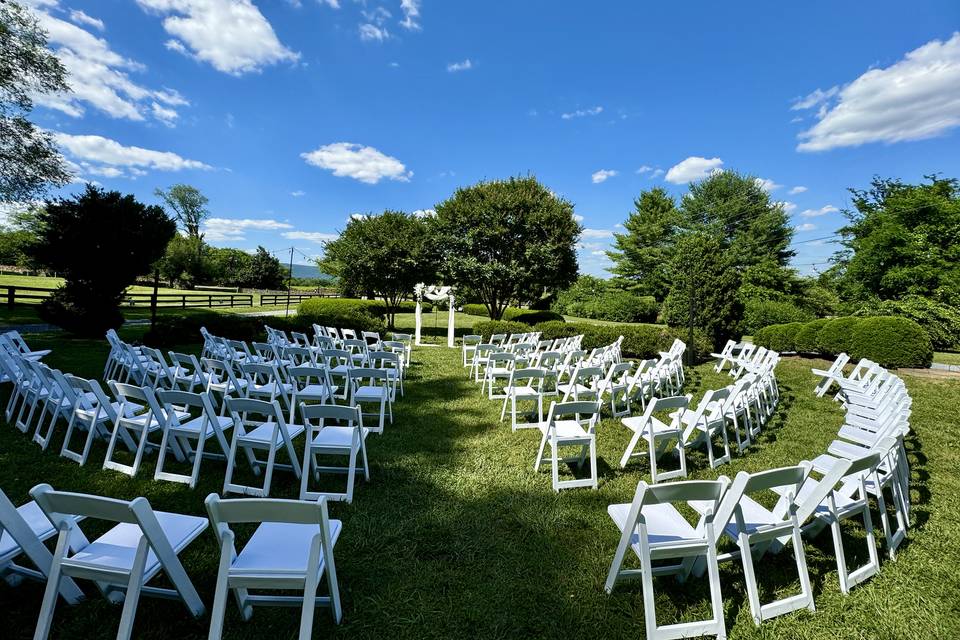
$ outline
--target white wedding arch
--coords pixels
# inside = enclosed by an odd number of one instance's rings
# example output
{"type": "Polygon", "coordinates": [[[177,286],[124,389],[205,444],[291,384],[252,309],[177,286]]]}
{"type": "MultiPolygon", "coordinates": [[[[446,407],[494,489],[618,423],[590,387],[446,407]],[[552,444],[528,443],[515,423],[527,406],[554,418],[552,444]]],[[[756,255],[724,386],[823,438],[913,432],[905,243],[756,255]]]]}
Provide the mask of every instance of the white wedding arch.
{"type": "Polygon", "coordinates": [[[447,346],[451,348],[455,347],[454,329],[455,323],[454,295],[452,286],[427,285],[420,283],[415,286],[414,292],[416,299],[415,322],[415,345],[421,345],[422,311],[421,301],[425,297],[433,303],[447,298],[449,308],[447,346]]]}

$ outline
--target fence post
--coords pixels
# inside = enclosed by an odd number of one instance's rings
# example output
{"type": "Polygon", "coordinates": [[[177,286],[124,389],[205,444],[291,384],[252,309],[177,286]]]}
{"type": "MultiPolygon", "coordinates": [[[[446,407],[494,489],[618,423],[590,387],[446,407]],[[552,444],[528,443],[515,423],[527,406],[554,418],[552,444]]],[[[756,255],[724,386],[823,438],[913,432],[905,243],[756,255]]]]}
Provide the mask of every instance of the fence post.
{"type": "Polygon", "coordinates": [[[186,304],[186,295],[184,294],[182,294],[182,308],[185,309],[187,305],[186,304]]]}
{"type": "Polygon", "coordinates": [[[15,295],[16,287],[12,286],[7,286],[7,302],[8,308],[13,309],[15,306],[15,295]]]}

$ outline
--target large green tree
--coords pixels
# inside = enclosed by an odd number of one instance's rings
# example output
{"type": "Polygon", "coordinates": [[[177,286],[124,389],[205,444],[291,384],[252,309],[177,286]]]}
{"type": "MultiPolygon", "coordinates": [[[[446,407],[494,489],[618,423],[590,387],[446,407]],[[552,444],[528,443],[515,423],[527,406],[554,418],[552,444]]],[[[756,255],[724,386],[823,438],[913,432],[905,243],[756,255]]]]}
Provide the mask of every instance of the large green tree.
{"type": "Polygon", "coordinates": [[[843,298],[850,300],[895,299],[911,294],[934,298],[951,305],[960,305],[960,185],[957,180],[926,176],[927,182],[920,184],[905,184],[898,180],[875,178],[867,190],[851,189],[853,208],[844,212],[849,222],[840,231],[844,248],[835,258],[836,264],[831,274],[843,298]]]}
{"type": "Polygon", "coordinates": [[[119,307],[126,290],[138,276],[146,274],[161,256],[176,231],[176,225],[159,206],[148,206],[137,201],[133,196],[88,185],[83,193],[70,198],[47,202],[45,208],[37,212],[33,230],[37,238],[27,251],[38,265],[62,275],[66,282],[41,304],[41,317],[66,329],[85,335],[101,336],[106,329],[119,326],[123,320],[119,307]]]}
{"type": "Polygon", "coordinates": [[[651,295],[661,302],[666,296],[671,286],[667,274],[680,215],[673,197],[659,186],[648,191],[643,191],[634,202],[634,209],[625,221],[623,233],[614,233],[614,250],[606,252],[614,265],[608,270],[614,274],[619,284],[640,295],[651,295]]]}
{"type": "Polygon", "coordinates": [[[252,255],[243,279],[245,285],[257,289],[275,290],[282,288],[288,273],[279,260],[262,246],[258,246],[256,252],[252,255]]]}
{"type": "Polygon", "coordinates": [[[573,205],[556,195],[532,177],[516,177],[480,183],[457,190],[454,195],[436,207],[436,216],[432,221],[441,258],[441,272],[444,282],[457,285],[462,292],[473,296],[485,305],[491,319],[499,319],[510,302],[531,302],[568,287],[577,279],[576,245],[582,229],[575,219],[573,205]]]}
{"type": "Polygon", "coordinates": [[[378,215],[353,216],[337,239],[326,242],[324,246],[324,257],[318,261],[318,266],[323,272],[336,276],[342,288],[348,291],[371,292],[385,302],[388,326],[393,327],[396,309],[405,297],[412,295],[415,285],[420,282],[432,282],[438,270],[427,223],[422,218],[397,211],[388,210],[378,215]]]}
{"type": "Polygon", "coordinates": [[[21,4],[7,0],[0,2],[0,201],[30,201],[44,193],[48,187],[65,184],[71,177],[50,133],[35,126],[28,118],[33,106],[33,97],[39,94],[48,94],[67,91],[66,72],[59,60],[46,48],[47,37],[33,14],[21,4]]]}
{"type": "Polygon", "coordinates": [[[200,241],[197,246],[202,250],[203,233],[201,231],[201,226],[204,220],[210,215],[206,207],[209,201],[197,188],[186,184],[175,184],[165,190],[157,188],[154,194],[162,199],[165,204],[170,210],[178,224],[188,237],[200,241]]]}

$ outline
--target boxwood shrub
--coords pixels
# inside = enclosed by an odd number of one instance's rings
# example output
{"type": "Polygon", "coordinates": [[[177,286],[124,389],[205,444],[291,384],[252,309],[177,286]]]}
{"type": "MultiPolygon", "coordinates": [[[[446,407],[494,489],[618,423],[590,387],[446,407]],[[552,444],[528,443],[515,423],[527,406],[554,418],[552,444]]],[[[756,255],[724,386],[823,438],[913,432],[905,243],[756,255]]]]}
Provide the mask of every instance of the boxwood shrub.
{"type": "Polygon", "coordinates": [[[814,315],[790,302],[768,300],[750,299],[744,304],[743,333],[755,336],[760,329],[767,326],[796,322],[807,322],[814,319],[814,315]]]}
{"type": "MultiPolygon", "coordinates": [[[[504,311],[501,321],[510,321],[521,322],[531,326],[541,322],[552,321],[556,320],[563,321],[563,315],[549,310],[534,310],[511,307],[507,307],[504,311]]],[[[467,304],[463,305],[463,314],[487,317],[487,312],[486,307],[482,304],[467,304]]]]}
{"type": "Polygon", "coordinates": [[[475,323],[472,330],[474,334],[482,335],[485,341],[495,334],[509,334],[526,333],[531,331],[531,326],[520,322],[507,321],[503,320],[497,321],[488,320],[475,323]]]}
{"type": "Polygon", "coordinates": [[[789,351],[816,352],[830,358],[844,351],[854,360],[865,358],[872,360],[887,368],[912,367],[928,367],[932,361],[933,348],[929,335],[919,324],[907,318],[888,316],[878,316],[867,318],[845,317],[830,320],[826,322],[794,323],[771,325],[760,330],[753,337],[756,344],[781,352],[789,351]],[[810,348],[812,335],[816,335],[816,350],[810,348]]]}
{"type": "Polygon", "coordinates": [[[909,295],[897,300],[888,300],[865,306],[856,312],[856,316],[864,317],[879,316],[896,316],[908,318],[918,323],[929,335],[934,348],[938,350],[960,350],[960,308],[918,295],[909,295]]]}
{"type": "Polygon", "coordinates": [[[831,358],[843,353],[851,354],[851,339],[855,326],[860,322],[859,318],[848,316],[829,320],[817,334],[817,343],[819,352],[831,358]]]}
{"type": "Polygon", "coordinates": [[[823,318],[805,323],[796,334],[794,338],[794,350],[799,353],[817,353],[819,348],[818,345],[818,336],[821,329],[831,320],[823,318]]]}
{"type": "Polygon", "coordinates": [[[929,335],[919,324],[907,318],[890,316],[878,316],[863,319],[855,325],[851,342],[851,357],[855,359],[868,358],[887,368],[910,367],[928,367],[932,361],[933,349],[929,335]]]}

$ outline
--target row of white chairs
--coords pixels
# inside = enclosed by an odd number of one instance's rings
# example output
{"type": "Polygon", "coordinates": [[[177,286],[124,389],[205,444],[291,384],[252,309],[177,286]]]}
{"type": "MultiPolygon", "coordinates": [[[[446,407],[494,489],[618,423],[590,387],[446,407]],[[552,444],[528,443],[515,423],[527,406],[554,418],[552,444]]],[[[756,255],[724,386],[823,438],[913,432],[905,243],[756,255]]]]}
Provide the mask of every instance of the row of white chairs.
{"type": "Polygon", "coordinates": [[[609,505],[608,513],[622,534],[605,585],[609,593],[621,579],[641,578],[648,639],[664,639],[703,635],[726,637],[718,563],[734,559],[741,561],[751,614],[755,623],[798,609],[816,610],[802,540],[830,529],[842,593],[881,571],[870,503],[876,501],[890,558],[905,537],[909,519],[909,468],[902,439],[908,432],[910,399],[902,380],[871,363],[861,363],[849,377],[843,374],[845,359],[829,371],[813,371],[822,377],[817,392],[838,385],[837,399],[846,407],[845,423],[825,453],[795,466],[754,473],[739,472],[732,482],[722,475],[717,481],[685,481],[653,485],[640,481],[631,503],[609,505]],[[680,581],[707,572],[711,596],[711,616],[704,620],[661,626],[657,622],[653,576],[674,574],[680,581]],[[756,578],[764,554],[778,552],[791,544],[800,585],[799,593],[762,604],[756,578]],[[840,523],[854,518],[862,520],[868,560],[860,567],[848,568],[840,523]],[[766,508],[756,497],[769,490],[780,496],[773,508],[766,508]],[[675,505],[683,502],[700,515],[695,523],[689,522],[675,505]],[[640,560],[640,569],[623,568],[629,550],[640,560]],[[733,545],[720,546],[725,536],[733,545]]]}
{"type": "Polygon", "coordinates": [[[49,636],[59,598],[71,605],[79,605],[85,598],[76,581],[89,579],[109,602],[122,605],[117,639],[132,638],[140,595],[180,599],[194,618],[202,618],[207,610],[178,556],[211,525],[221,551],[208,636],[213,640],[221,639],[228,597],[232,591],[243,620],[250,620],[255,606],[301,606],[299,639],[311,638],[316,605],[328,607],[336,624],[343,619],[333,550],[342,530],[342,522],[329,518],[326,499],[303,501],[252,498],[224,500],[212,493],[205,500],[208,518],[154,510],[144,496],[128,501],[93,495],[57,491],[47,484],[39,484],[29,491],[33,500],[16,507],[0,489],[0,574],[14,585],[25,577],[47,583],[33,638],[43,640],[49,636]],[[104,534],[90,541],[80,525],[91,520],[113,524],[104,534]],[[240,546],[236,525],[257,524],[253,534],[240,546]],[[55,549],[52,554],[44,542],[55,538],[55,549]],[[157,578],[161,573],[173,588],[166,587],[157,578]],[[326,595],[317,595],[322,582],[326,582],[326,595]],[[16,564],[28,560],[32,567],[16,564]]]}

